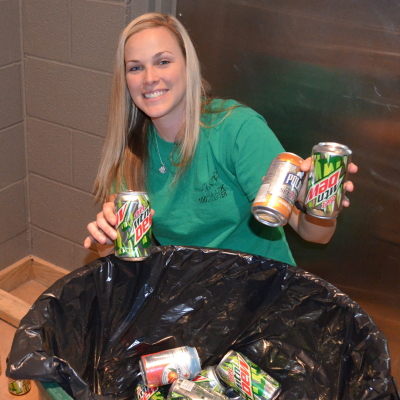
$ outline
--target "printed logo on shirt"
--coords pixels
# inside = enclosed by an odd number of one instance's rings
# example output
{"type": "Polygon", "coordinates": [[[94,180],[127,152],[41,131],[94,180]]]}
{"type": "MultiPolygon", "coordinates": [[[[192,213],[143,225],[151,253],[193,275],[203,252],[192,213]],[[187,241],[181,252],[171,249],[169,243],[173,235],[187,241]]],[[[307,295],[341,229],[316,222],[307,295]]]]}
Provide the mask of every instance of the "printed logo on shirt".
{"type": "Polygon", "coordinates": [[[210,203],[218,200],[227,196],[227,193],[223,183],[219,177],[217,169],[215,168],[211,177],[207,182],[202,184],[200,188],[196,188],[196,192],[200,192],[200,195],[198,199],[200,204],[210,203]]]}

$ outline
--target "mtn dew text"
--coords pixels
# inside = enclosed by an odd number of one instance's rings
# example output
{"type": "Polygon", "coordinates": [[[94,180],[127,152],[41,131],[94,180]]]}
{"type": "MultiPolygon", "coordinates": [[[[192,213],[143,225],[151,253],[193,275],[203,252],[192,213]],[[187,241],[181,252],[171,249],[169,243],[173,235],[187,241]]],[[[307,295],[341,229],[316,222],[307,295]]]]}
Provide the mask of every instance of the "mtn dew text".
{"type": "Polygon", "coordinates": [[[219,378],[229,386],[242,394],[247,400],[274,400],[279,394],[281,390],[281,387],[279,383],[241,353],[231,350],[226,354],[218,365],[216,371],[219,378]]]}
{"type": "Polygon", "coordinates": [[[343,207],[342,203],[344,198],[344,184],[347,179],[347,170],[351,160],[352,151],[346,146],[341,144],[330,142],[323,142],[313,147],[312,154],[312,163],[308,178],[306,195],[305,200],[305,207],[307,213],[316,217],[328,219],[336,218],[343,207]]]}
{"type": "Polygon", "coordinates": [[[152,233],[151,207],[147,192],[140,192],[126,191],[128,192],[119,193],[115,200],[115,209],[117,220],[116,226],[117,238],[115,241],[115,255],[120,258],[130,261],[140,261],[149,257],[151,253],[152,233]]]}

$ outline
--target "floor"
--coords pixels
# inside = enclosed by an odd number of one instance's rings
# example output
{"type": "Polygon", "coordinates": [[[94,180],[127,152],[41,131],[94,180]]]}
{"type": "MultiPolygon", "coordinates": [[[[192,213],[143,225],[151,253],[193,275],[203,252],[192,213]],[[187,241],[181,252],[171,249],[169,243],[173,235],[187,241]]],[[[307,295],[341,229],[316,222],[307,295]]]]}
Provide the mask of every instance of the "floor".
{"type": "MultiPolygon", "coordinates": [[[[368,313],[379,328],[386,336],[388,340],[390,353],[392,360],[392,374],[399,385],[400,382],[400,323],[399,319],[400,313],[400,305],[383,298],[376,297],[362,291],[357,291],[350,288],[340,288],[343,292],[347,294],[363,308],[368,313]]],[[[5,375],[6,363],[6,358],[10,350],[16,328],[0,319],[0,331],[1,335],[0,348],[1,365],[2,373],[0,376],[0,400],[7,399],[16,399],[16,396],[11,395],[8,391],[7,386],[8,381],[5,375]]],[[[47,287],[35,281],[31,280],[10,293],[31,304],[47,287]]],[[[35,384],[32,384],[32,389],[27,395],[23,396],[23,400],[40,400],[38,389],[35,384]]]]}

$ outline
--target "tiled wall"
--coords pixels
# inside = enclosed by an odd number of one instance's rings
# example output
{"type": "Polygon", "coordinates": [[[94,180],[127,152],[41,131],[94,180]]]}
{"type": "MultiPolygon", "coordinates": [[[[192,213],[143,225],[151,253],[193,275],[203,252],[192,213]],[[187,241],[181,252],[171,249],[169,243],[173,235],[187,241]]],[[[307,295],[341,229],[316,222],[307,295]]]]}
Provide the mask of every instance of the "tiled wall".
{"type": "Polygon", "coordinates": [[[22,87],[23,70],[21,46],[21,35],[19,2],[14,0],[0,1],[0,269],[12,264],[30,253],[30,245],[28,215],[28,193],[26,159],[26,146],[24,124],[23,92],[22,87]]]}
{"type": "Polygon", "coordinates": [[[62,267],[72,270],[98,257],[95,251],[86,251],[82,245],[86,233],[86,224],[94,219],[99,207],[94,204],[91,192],[97,170],[105,133],[109,101],[109,94],[115,50],[120,32],[131,19],[147,11],[175,12],[176,2],[172,0],[48,0],[0,0],[0,211],[0,270],[28,254],[32,254],[62,267]]]}

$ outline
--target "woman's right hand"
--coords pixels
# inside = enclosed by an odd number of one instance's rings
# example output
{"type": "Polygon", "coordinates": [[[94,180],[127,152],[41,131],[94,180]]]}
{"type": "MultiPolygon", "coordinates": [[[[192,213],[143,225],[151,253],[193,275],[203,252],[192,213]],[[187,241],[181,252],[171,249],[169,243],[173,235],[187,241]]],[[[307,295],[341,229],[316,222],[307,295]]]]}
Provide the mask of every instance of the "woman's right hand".
{"type": "Polygon", "coordinates": [[[115,227],[117,219],[115,212],[115,206],[113,201],[109,201],[103,205],[103,209],[97,216],[96,220],[88,224],[87,228],[90,234],[84,241],[84,248],[88,249],[93,243],[97,243],[110,245],[113,244],[117,237],[117,233],[114,227],[115,227]]]}

